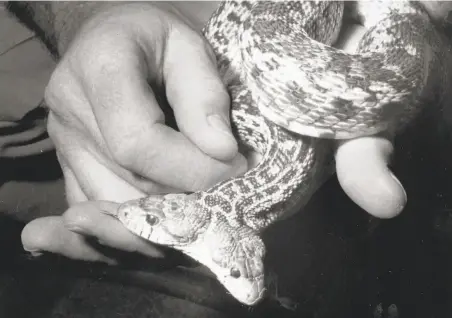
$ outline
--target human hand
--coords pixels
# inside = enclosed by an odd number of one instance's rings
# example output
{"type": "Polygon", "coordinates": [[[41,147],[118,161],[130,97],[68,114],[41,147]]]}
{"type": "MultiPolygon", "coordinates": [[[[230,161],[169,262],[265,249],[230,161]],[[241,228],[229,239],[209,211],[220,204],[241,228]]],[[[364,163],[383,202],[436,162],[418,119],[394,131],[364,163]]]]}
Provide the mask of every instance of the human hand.
{"type": "Polygon", "coordinates": [[[106,261],[106,257],[95,250],[85,241],[84,236],[92,236],[106,244],[120,249],[133,250],[149,255],[158,256],[157,250],[125,230],[119,222],[104,214],[102,210],[114,211],[116,204],[98,203],[75,204],[89,200],[102,200],[120,202],[143,196],[145,194],[202,190],[224,179],[246,171],[246,160],[237,152],[237,144],[230,131],[229,118],[229,97],[217,73],[214,55],[205,41],[174,8],[166,4],[135,3],[115,5],[97,14],[83,25],[53,74],[46,91],[46,100],[49,107],[48,132],[55,144],[59,160],[63,170],[68,201],[71,207],[63,216],[38,219],[29,223],[23,231],[22,239],[25,249],[35,251],[47,251],[78,259],[106,261]],[[174,112],[180,133],[166,125],[164,114],[158,101],[157,89],[163,90],[174,112]]]}

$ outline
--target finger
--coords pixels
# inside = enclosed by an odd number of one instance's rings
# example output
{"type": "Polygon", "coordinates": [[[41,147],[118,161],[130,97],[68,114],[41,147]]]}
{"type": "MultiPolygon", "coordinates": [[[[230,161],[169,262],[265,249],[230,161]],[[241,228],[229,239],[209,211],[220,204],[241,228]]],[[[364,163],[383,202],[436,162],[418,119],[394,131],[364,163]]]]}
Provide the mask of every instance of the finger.
{"type": "Polygon", "coordinates": [[[86,140],[86,136],[78,134],[76,130],[66,128],[50,113],[48,129],[58,150],[57,154],[65,177],[67,196],[68,202],[82,202],[89,199],[94,200],[102,200],[122,202],[142,196],[146,193],[161,193],[180,192],[180,190],[161,185],[151,180],[147,180],[138,177],[132,173],[115,164],[110,160],[105,159],[102,152],[98,152],[98,148],[86,140]]]}
{"type": "Polygon", "coordinates": [[[232,160],[238,152],[238,145],[231,131],[230,118],[230,98],[217,70],[215,56],[206,42],[198,33],[186,26],[182,25],[173,29],[169,36],[166,56],[163,69],[165,81],[165,87],[168,100],[175,113],[176,120],[179,128],[184,134],[204,152],[214,158],[221,160],[232,160]]]}
{"type": "MultiPolygon", "coordinates": [[[[66,171],[65,178],[68,191],[75,191],[67,193],[70,195],[78,195],[81,191],[88,200],[103,200],[117,202],[122,202],[142,197],[145,193],[136,188],[113,172],[107,167],[103,165],[89,152],[81,147],[73,147],[67,154],[67,161],[69,162],[70,172],[68,168],[63,170],[66,171]],[[80,190],[76,189],[80,186],[80,190]]],[[[166,190],[151,181],[147,181],[146,189],[153,193],[159,193],[166,190]]]]}
{"type": "Polygon", "coordinates": [[[57,150],[57,157],[61,167],[63,173],[65,184],[65,189],[66,199],[70,207],[71,206],[80,202],[84,202],[88,200],[87,196],[86,196],[81,187],[75,175],[68,165],[66,160],[65,160],[63,155],[57,150]]]}
{"type": "Polygon", "coordinates": [[[38,256],[41,252],[48,252],[62,255],[72,259],[91,261],[98,261],[107,263],[112,265],[118,263],[113,259],[102,254],[87,243],[82,235],[69,231],[64,225],[62,217],[58,216],[51,216],[36,219],[27,224],[23,230],[21,236],[24,249],[38,256]]]}
{"type": "Polygon", "coordinates": [[[150,243],[128,231],[118,220],[112,217],[119,205],[110,202],[102,201],[84,203],[74,206],[67,210],[63,216],[65,226],[72,231],[84,235],[96,237],[104,245],[130,252],[138,252],[150,257],[163,257],[162,253],[150,243]]]}
{"type": "Polygon", "coordinates": [[[404,188],[388,167],[389,160],[393,150],[393,144],[387,139],[382,137],[372,136],[346,141],[339,146],[336,153],[336,169],[339,181],[343,189],[352,200],[362,208],[375,217],[384,218],[390,218],[396,216],[402,211],[406,204],[407,198],[404,188]]]}
{"type": "MultiPolygon", "coordinates": [[[[155,71],[156,65],[147,67],[143,56],[138,55],[142,51],[138,50],[120,51],[109,55],[91,68],[86,85],[101,132],[114,160],[127,169],[156,182],[170,187],[193,191],[203,189],[228,177],[242,173],[246,170],[246,161],[242,156],[238,156],[231,162],[220,162],[206,155],[195,145],[181,133],[165,126],[162,112],[156,101],[155,97],[148,86],[146,70],[155,71]],[[110,60],[111,55],[115,57],[110,60]]],[[[146,61],[152,61],[153,57],[149,56],[146,61]]]]}

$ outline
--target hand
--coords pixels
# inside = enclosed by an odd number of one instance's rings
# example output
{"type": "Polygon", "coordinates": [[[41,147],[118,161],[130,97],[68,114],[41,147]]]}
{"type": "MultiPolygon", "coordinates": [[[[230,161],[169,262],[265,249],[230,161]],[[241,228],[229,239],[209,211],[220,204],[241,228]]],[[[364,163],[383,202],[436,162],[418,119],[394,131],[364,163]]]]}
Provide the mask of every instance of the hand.
{"type": "MultiPolygon", "coordinates": [[[[393,151],[392,137],[388,131],[385,136],[381,135],[365,137],[344,141],[337,143],[336,160],[336,170],[340,185],[350,198],[358,205],[370,214],[379,218],[391,218],[396,216],[402,211],[406,204],[407,198],[404,188],[388,167],[393,151]]],[[[365,28],[357,25],[349,25],[342,37],[343,41],[338,46],[348,52],[355,52],[359,41],[366,31],[365,28]]]]}
{"type": "Polygon", "coordinates": [[[83,236],[92,236],[111,246],[121,249],[136,250],[145,254],[157,256],[156,250],[124,229],[120,223],[100,211],[117,209],[115,204],[99,203],[74,204],[90,200],[125,201],[151,193],[190,191],[204,189],[222,180],[244,172],[246,168],[246,160],[238,153],[237,144],[230,130],[229,117],[229,97],[217,72],[214,55],[205,41],[175,9],[167,4],[134,3],[115,5],[97,14],[83,25],[52,76],[46,91],[46,100],[50,109],[48,131],[55,144],[64,175],[68,201],[72,207],[61,217],[42,218],[29,223],[23,232],[22,238],[25,249],[35,251],[48,251],[80,259],[105,261],[106,257],[88,245],[83,236]],[[180,133],[164,124],[165,117],[158,99],[157,89],[164,91],[174,113],[180,133]]]}

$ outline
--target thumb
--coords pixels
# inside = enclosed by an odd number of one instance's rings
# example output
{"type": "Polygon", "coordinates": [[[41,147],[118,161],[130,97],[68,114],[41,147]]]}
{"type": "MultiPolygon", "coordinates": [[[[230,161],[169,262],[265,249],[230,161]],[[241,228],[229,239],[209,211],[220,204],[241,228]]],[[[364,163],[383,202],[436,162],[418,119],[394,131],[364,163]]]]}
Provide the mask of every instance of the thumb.
{"type": "Polygon", "coordinates": [[[232,160],[238,152],[238,145],[231,131],[230,120],[230,98],[217,70],[215,58],[209,46],[201,36],[187,26],[180,26],[180,30],[174,31],[169,35],[164,65],[164,73],[166,93],[169,102],[174,111],[179,130],[205,153],[213,158],[224,161],[232,160]]]}
{"type": "Polygon", "coordinates": [[[338,148],[336,154],[336,168],[338,179],[343,189],[352,200],[358,205],[372,215],[379,218],[391,218],[396,216],[402,211],[406,204],[407,198],[405,191],[402,185],[389,169],[388,165],[393,149],[393,145],[387,138],[376,136],[370,136],[344,141],[338,148]]]}

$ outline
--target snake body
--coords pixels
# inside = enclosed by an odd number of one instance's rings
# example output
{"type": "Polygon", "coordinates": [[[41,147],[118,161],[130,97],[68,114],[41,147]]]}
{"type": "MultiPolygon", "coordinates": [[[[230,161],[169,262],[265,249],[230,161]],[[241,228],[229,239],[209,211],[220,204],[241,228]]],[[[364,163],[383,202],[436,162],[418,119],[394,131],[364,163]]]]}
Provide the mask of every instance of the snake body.
{"type": "Polygon", "coordinates": [[[401,129],[416,116],[425,103],[437,101],[449,83],[442,69],[449,62],[448,47],[431,22],[426,12],[416,3],[396,1],[392,2],[369,1],[356,3],[352,8],[367,29],[356,54],[348,54],[332,47],[341,26],[344,7],[343,2],[315,1],[270,2],[248,1],[240,2],[224,1],[212,16],[203,31],[217,57],[219,71],[230,93],[232,102],[232,123],[236,135],[242,144],[263,154],[259,164],[241,176],[224,181],[207,190],[188,194],[153,195],[124,203],[120,207],[116,216],[132,232],[152,242],[173,247],[192,257],[209,268],[229,292],[242,303],[253,306],[264,297],[264,266],[265,246],[259,234],[276,221],[284,217],[301,201],[307,201],[324,180],[334,172],[330,139],[342,139],[374,134],[382,131],[401,129]]]}

